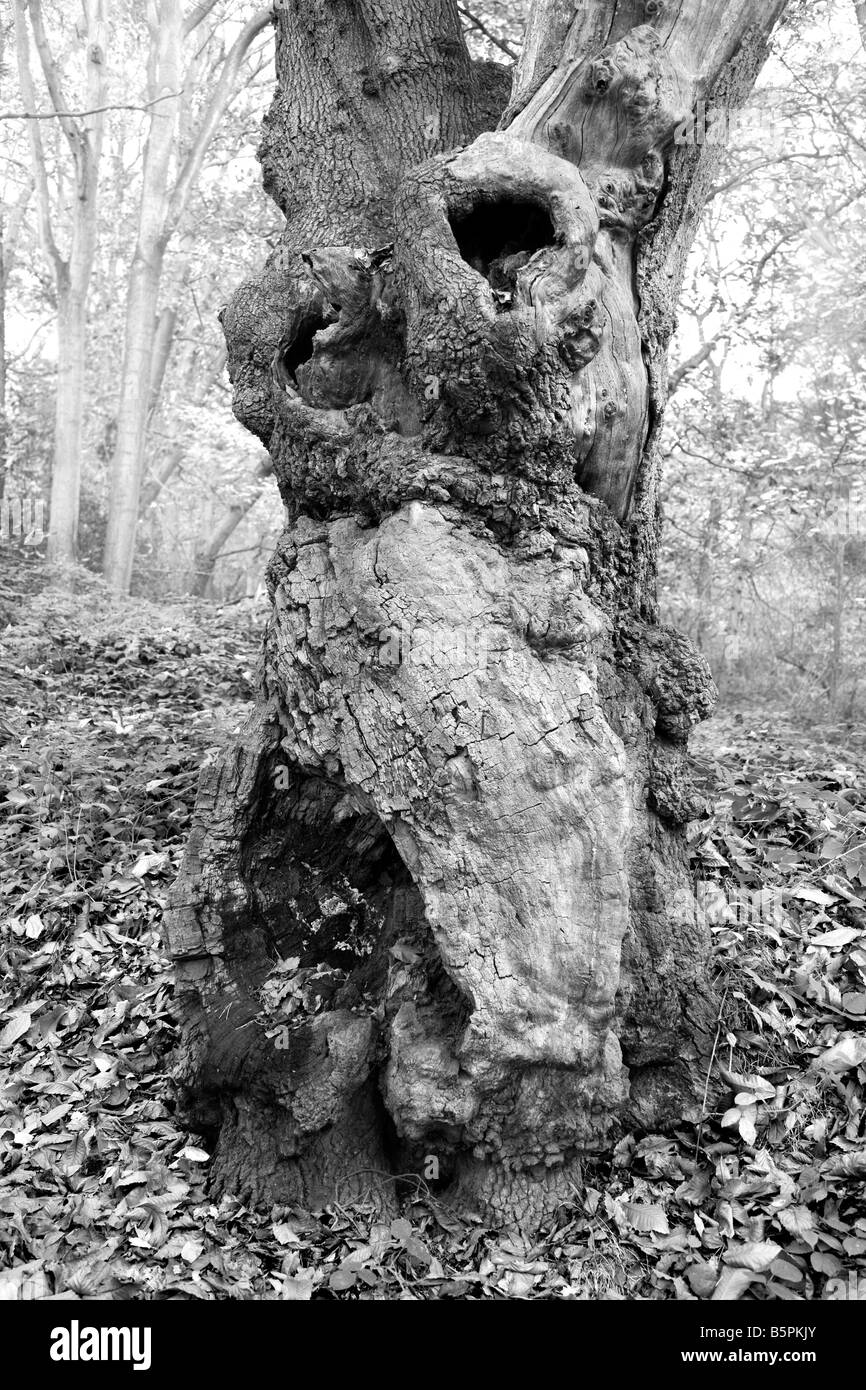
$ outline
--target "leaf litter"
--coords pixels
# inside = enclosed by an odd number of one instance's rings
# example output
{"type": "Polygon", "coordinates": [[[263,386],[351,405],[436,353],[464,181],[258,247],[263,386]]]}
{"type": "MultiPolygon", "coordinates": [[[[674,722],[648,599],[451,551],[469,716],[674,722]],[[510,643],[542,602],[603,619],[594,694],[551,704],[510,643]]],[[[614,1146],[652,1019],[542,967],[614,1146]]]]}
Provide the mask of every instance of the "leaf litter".
{"type": "Polygon", "coordinates": [[[12,572],[0,568],[4,702],[0,791],[0,1299],[544,1299],[809,1300],[866,1297],[866,742],[843,729],[810,730],[808,738],[780,720],[717,718],[699,733],[694,773],[713,810],[688,828],[692,866],[712,928],[717,991],[723,1003],[705,1114],[690,1114],[672,1134],[625,1134],[610,1155],[587,1162],[572,1199],[536,1239],[453,1215],[422,1182],[402,1191],[402,1215],[385,1215],[377,1202],[334,1203],[311,1213],[283,1205],[256,1212],[234,1197],[209,1197],[207,1140],[184,1129],[175,1116],[170,1063],[177,1030],[159,921],[189,828],[198,770],[239,724],[253,689],[260,611],[193,604],[165,607],[109,598],[97,580],[83,577],[77,594],[51,587],[49,571],[12,572]]]}

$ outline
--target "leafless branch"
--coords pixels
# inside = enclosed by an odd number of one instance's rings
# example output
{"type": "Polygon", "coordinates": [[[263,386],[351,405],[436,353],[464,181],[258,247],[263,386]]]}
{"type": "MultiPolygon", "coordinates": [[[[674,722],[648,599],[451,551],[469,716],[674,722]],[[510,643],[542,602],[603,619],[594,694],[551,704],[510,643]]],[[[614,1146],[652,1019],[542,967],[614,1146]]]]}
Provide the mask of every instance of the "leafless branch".
{"type": "Polygon", "coordinates": [[[721,334],[703,344],[700,349],[678,366],[676,370],[672,372],[669,381],[669,395],[673,395],[686,377],[704,363],[711,355],[721,334]]]}
{"type": "Polygon", "coordinates": [[[194,7],[184,25],[184,37],[188,36],[213,10],[218,2],[218,0],[201,0],[201,2],[194,7]]]}
{"type": "MultiPolygon", "coordinates": [[[[67,104],[64,98],[59,69],[49,45],[42,15],[40,0],[28,0],[31,22],[36,46],[48,90],[56,113],[61,120],[68,118],[62,113],[67,104]]],[[[77,133],[74,129],[68,133],[74,138],[77,133]]]]}
{"type": "Polygon", "coordinates": [[[160,102],[183,94],[184,88],[178,91],[166,93],[143,104],[112,104],[80,111],[24,112],[10,112],[0,113],[0,120],[38,120],[63,119],[77,119],[114,110],[145,111],[160,102]]]}
{"type": "MultiPolygon", "coordinates": [[[[39,216],[39,236],[46,257],[51,261],[58,277],[64,275],[68,268],[60,253],[54,235],[51,217],[50,199],[44,150],[38,126],[32,124],[29,128],[29,139],[39,216]]],[[[20,86],[25,103],[35,105],[35,91],[30,63],[26,0],[14,0],[15,39],[20,86]]]]}
{"type": "Polygon", "coordinates": [[[478,30],[493,44],[508,56],[512,61],[516,61],[517,55],[511,47],[497,36],[486,26],[482,20],[463,6],[458,6],[458,12],[467,19],[472,27],[478,30]]]}
{"type": "Polygon", "coordinates": [[[179,173],[170,201],[166,224],[169,234],[179,223],[211,140],[234,94],[236,78],[241,65],[252,43],[267,25],[273,23],[274,11],[269,7],[260,11],[248,22],[226,56],[219,77],[201,121],[196,138],[179,173]]]}

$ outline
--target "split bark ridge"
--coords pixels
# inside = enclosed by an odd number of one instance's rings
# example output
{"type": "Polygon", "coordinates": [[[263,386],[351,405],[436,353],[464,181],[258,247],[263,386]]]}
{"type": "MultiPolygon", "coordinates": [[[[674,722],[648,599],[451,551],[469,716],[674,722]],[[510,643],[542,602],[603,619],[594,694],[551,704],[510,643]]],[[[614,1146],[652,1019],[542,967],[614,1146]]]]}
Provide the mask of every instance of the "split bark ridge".
{"type": "Polygon", "coordinates": [[[276,9],[278,85],[261,149],[266,184],[288,218],[282,245],[260,276],[237,292],[224,315],[237,416],[267,444],[290,520],[269,569],[272,614],[265,634],[261,699],[240,743],[201,780],[196,825],[167,925],[186,1015],[181,1075],[192,1120],[217,1132],[216,1179],[252,1198],[310,1202],[383,1187],[385,1173],[436,1173],[451,1201],[532,1223],[567,1195],[579,1155],[606,1146],[622,1125],[657,1127],[678,1119],[703,1075],[716,1013],[706,979],[707,936],[686,877],[683,827],[697,807],[683,764],[687,733],[712,708],[713,685],[703,660],[656,616],[657,436],[665,392],[665,355],[685,259],[719,152],[674,141],[698,97],[737,106],[750,91],[784,0],[687,0],[535,5],[509,103],[502,69],[469,62],[452,2],[282,3],[276,9]]]}

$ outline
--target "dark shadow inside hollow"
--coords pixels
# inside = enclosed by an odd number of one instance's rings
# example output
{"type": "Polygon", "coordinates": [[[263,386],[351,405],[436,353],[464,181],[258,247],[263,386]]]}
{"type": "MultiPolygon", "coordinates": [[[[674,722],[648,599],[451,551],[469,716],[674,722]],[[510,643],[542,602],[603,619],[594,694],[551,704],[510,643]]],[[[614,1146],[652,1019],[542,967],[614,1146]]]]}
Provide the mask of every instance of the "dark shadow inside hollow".
{"type": "Polygon", "coordinates": [[[386,1076],[394,1024],[400,1015],[439,1051],[456,1058],[469,1020],[472,1003],[447,973],[419,888],[401,857],[387,826],[358,789],[289,760],[274,741],[259,760],[255,784],[250,791],[230,890],[219,900],[222,958],[205,1021],[190,1000],[190,1016],[199,1019],[195,1054],[177,1087],[184,1123],[207,1134],[215,1147],[214,1190],[240,1192],[246,1201],[277,1200],[311,1205],[329,1190],[370,1190],[372,1174],[426,1170],[435,1152],[440,1186],[450,1179],[462,1132],[434,1114],[429,1132],[403,1139],[400,1106],[392,1107],[386,1076]]]}
{"type": "Polygon", "coordinates": [[[515,270],[525,263],[535,252],[556,242],[556,234],[549,211],[540,203],[527,199],[499,197],[479,200],[468,212],[453,212],[448,219],[462,258],[492,283],[508,272],[511,259],[516,258],[515,270]]]}
{"type": "Polygon", "coordinates": [[[243,876],[250,888],[252,913],[249,926],[259,937],[263,953],[272,958],[298,957],[303,965],[325,965],[348,973],[367,960],[382,933],[383,920],[392,915],[395,898],[404,903],[406,910],[415,894],[412,881],[380,819],[354,802],[344,789],[320,777],[301,774],[278,761],[268,770],[256,824],[243,847],[243,876]]]}
{"type": "Polygon", "coordinates": [[[405,956],[423,975],[427,1004],[435,1008],[450,1036],[458,1037],[466,1026],[470,1005],[446,973],[427,922],[423,899],[382,821],[343,786],[275,759],[263,767],[256,816],[243,842],[240,873],[247,890],[246,910],[224,923],[226,955],[254,993],[280,961],[295,960],[301,972],[315,972],[313,1007],[346,1008],[367,1012],[380,1000],[390,966],[405,956]]]}
{"type": "Polygon", "coordinates": [[[284,378],[297,385],[297,370],[313,357],[316,334],[334,321],[334,316],[317,309],[311,309],[301,315],[289,339],[283,346],[278,356],[279,369],[284,378]]]}

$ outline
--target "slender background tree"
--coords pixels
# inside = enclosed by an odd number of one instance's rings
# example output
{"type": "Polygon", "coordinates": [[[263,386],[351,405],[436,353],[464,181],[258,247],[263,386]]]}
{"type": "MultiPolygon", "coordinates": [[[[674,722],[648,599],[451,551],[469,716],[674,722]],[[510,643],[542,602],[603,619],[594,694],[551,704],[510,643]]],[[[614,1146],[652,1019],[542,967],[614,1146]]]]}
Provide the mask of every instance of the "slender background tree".
{"type": "Polygon", "coordinates": [[[48,554],[52,559],[69,560],[75,556],[77,544],[87,352],[87,307],[98,232],[98,189],[105,117],[104,107],[107,81],[106,0],[85,0],[79,44],[84,71],[83,96],[86,112],[79,115],[74,111],[47,33],[40,0],[15,0],[15,33],[19,80],[26,120],[38,208],[40,243],[54,279],[57,319],[57,375],[48,554]],[[55,168],[57,194],[54,207],[39,114],[54,116],[67,144],[72,170],[70,190],[60,170],[55,168]],[[35,46],[52,109],[41,114],[31,66],[31,46],[35,46]],[[68,223],[68,252],[60,250],[56,223],[68,223]]]}
{"type": "Polygon", "coordinates": [[[166,248],[181,222],[213,136],[235,92],[239,71],[253,41],[271,22],[271,10],[262,10],[247,23],[222,62],[210,95],[174,182],[170,175],[184,87],[192,79],[192,70],[181,67],[185,41],[193,39],[212,6],[198,6],[185,21],[180,0],[159,0],[148,9],[151,44],[149,79],[152,105],[145,157],[137,241],[129,278],[124,351],[115,445],[111,464],[108,523],[102,572],[111,586],[124,592],[129,588],[134,556],[146,425],[151,393],[154,352],[158,345],[158,298],[166,248]]]}

